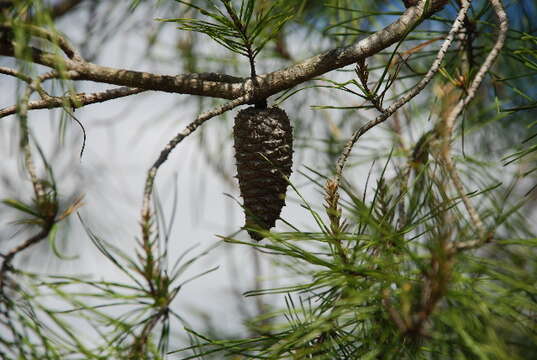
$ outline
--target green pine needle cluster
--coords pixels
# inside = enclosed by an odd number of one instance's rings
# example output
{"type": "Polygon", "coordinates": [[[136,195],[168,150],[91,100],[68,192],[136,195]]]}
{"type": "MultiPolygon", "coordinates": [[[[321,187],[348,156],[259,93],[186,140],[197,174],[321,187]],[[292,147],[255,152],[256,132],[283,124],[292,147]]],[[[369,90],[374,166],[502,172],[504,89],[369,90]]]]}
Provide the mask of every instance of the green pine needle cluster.
{"type": "Polygon", "coordinates": [[[294,6],[285,5],[285,1],[262,1],[250,0],[242,1],[238,9],[231,0],[221,0],[217,1],[205,0],[203,6],[195,5],[192,1],[175,0],[197,11],[204,18],[179,18],[162,20],[168,22],[176,22],[181,30],[203,33],[221,45],[235,53],[254,59],[268,42],[278,35],[284,24],[294,16],[294,6]]]}

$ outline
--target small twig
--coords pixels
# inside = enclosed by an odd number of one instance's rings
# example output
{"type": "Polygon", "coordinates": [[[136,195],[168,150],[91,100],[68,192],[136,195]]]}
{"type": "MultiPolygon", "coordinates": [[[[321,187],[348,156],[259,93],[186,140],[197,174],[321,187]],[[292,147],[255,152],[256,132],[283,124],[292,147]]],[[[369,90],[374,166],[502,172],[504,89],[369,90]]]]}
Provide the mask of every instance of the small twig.
{"type": "Polygon", "coordinates": [[[149,317],[145,323],[143,327],[141,332],[136,336],[132,345],[130,353],[128,359],[139,359],[145,355],[146,350],[148,346],[149,338],[152,332],[162,319],[168,317],[169,311],[170,310],[166,307],[160,309],[149,317]]]}
{"type": "Polygon", "coordinates": [[[33,93],[38,81],[34,80],[31,85],[28,86],[22,98],[18,108],[19,119],[21,135],[20,142],[20,146],[24,155],[24,161],[26,169],[30,177],[34,190],[36,203],[39,205],[45,196],[45,192],[43,186],[39,180],[37,175],[37,171],[33,161],[29,139],[28,116],[28,110],[27,106],[31,95],[33,93]]]}
{"type": "Polygon", "coordinates": [[[48,231],[46,227],[38,233],[28,239],[18,246],[12,249],[6,254],[2,255],[3,259],[3,267],[7,266],[8,263],[19,253],[25,250],[41,240],[48,235],[48,231]]]}
{"type": "MultiPolygon", "coordinates": [[[[50,31],[38,26],[26,24],[16,24],[16,26],[22,26],[30,31],[31,34],[39,38],[46,40],[51,43],[58,46],[68,58],[74,61],[79,62],[84,61],[78,52],[75,47],[73,47],[67,39],[56,32],[50,31]]],[[[10,31],[15,25],[9,22],[0,24],[0,30],[4,29],[5,30],[10,31]]]]}
{"type": "Polygon", "coordinates": [[[49,233],[52,226],[51,224],[41,229],[41,231],[28,239],[25,242],[11,250],[6,254],[2,255],[3,259],[2,265],[0,269],[0,293],[2,292],[6,277],[6,273],[11,269],[11,262],[15,256],[19,253],[36,244],[48,236],[49,233]]]}
{"type": "Polygon", "coordinates": [[[18,111],[21,135],[20,142],[20,146],[24,154],[24,160],[27,171],[33,185],[36,203],[40,205],[45,197],[45,192],[43,186],[39,180],[37,175],[37,171],[33,161],[29,139],[28,116],[28,106],[29,100],[33,92],[41,88],[41,82],[53,75],[53,72],[49,72],[33,80],[27,87],[18,106],[18,111]]]}
{"type": "Polygon", "coordinates": [[[24,74],[13,69],[1,66],[0,67],[0,74],[3,74],[15,77],[27,83],[31,83],[32,82],[32,78],[24,74]]]}
{"type": "Polygon", "coordinates": [[[463,242],[453,242],[448,249],[449,252],[454,253],[474,249],[478,248],[487,243],[491,242],[494,236],[493,232],[491,231],[486,233],[484,239],[482,238],[472,240],[468,240],[463,242]]]}
{"type": "Polygon", "coordinates": [[[452,216],[446,211],[441,212],[442,223],[438,224],[438,237],[439,245],[436,251],[431,253],[430,265],[425,274],[425,280],[422,285],[421,294],[420,308],[413,318],[412,332],[416,334],[424,334],[423,328],[425,324],[431,316],[441,300],[446,293],[449,285],[452,274],[454,262],[453,254],[450,250],[451,239],[453,235],[453,227],[450,220],[452,216]]]}
{"type": "Polygon", "coordinates": [[[63,16],[68,13],[76,7],[85,0],[65,0],[55,4],[50,10],[50,14],[52,18],[58,18],[63,16]]]}
{"type": "MultiPolygon", "coordinates": [[[[46,193],[42,183],[37,176],[37,170],[33,160],[29,139],[28,116],[28,106],[29,99],[32,94],[39,85],[42,78],[45,78],[50,75],[47,73],[31,82],[27,87],[21,99],[19,107],[20,141],[20,146],[24,155],[24,161],[26,169],[30,177],[33,186],[36,204],[39,209],[46,203],[46,193]]],[[[48,214],[40,232],[13,249],[5,255],[0,272],[0,290],[4,283],[5,273],[10,267],[11,261],[16,254],[23,251],[48,236],[54,222],[55,213],[48,214]]]]}
{"type": "MultiPolygon", "coordinates": [[[[79,93],[72,95],[55,97],[57,96],[49,96],[48,98],[40,100],[30,101],[27,105],[28,110],[43,109],[57,108],[66,106],[68,104],[74,108],[92,104],[104,102],[109,100],[128,96],[146,91],[144,89],[124,87],[120,87],[118,88],[110,89],[105,91],[87,94],[85,93],[79,93]]],[[[1,109],[0,110],[0,118],[17,113],[17,106],[11,106],[1,109]]]]}
{"type": "MultiPolygon", "coordinates": [[[[50,97],[46,92],[41,86],[41,82],[47,79],[51,78],[56,77],[56,72],[52,71],[38,77],[35,80],[31,77],[20,72],[14,69],[0,66],[0,74],[3,74],[15,77],[25,82],[30,86],[39,93],[39,94],[43,99],[50,98],[50,97]]],[[[8,108],[13,110],[12,114],[16,113],[16,105],[8,108]]],[[[0,114],[2,113],[3,110],[0,110],[0,114]]],[[[0,115],[0,119],[2,116],[0,115]]]]}
{"type": "Polygon", "coordinates": [[[467,244],[460,244],[456,245],[457,249],[475,248],[477,246],[491,240],[492,236],[488,234],[478,213],[470,201],[467,195],[452,158],[451,149],[451,139],[455,121],[460,115],[466,106],[473,100],[476,95],[477,91],[485,76],[492,66],[499,53],[503,47],[508,29],[508,20],[502,4],[500,0],[489,0],[499,21],[499,32],[495,44],[487,56],[473,80],[467,91],[465,98],[461,99],[445,119],[442,136],[445,140],[441,155],[443,159],[448,173],[470,217],[472,223],[476,229],[479,239],[479,243],[472,241],[467,244]]]}
{"type": "Polygon", "coordinates": [[[466,97],[458,103],[448,116],[445,123],[447,130],[453,129],[453,126],[456,119],[462,112],[467,104],[471,102],[476,95],[477,91],[485,76],[492,66],[503,46],[505,41],[508,29],[508,20],[502,4],[500,0],[489,0],[498,18],[500,30],[495,44],[487,56],[484,62],[480,68],[466,92],[466,97]]]}
{"type": "MultiPolygon", "coordinates": [[[[247,95],[237,98],[200,115],[173,138],[168,143],[161,152],[157,159],[148,171],[144,189],[141,213],[141,223],[140,221],[142,235],[140,241],[142,247],[145,254],[145,271],[142,275],[146,278],[152,293],[154,293],[154,287],[150,277],[154,275],[154,265],[152,251],[153,246],[152,237],[152,224],[151,201],[154,181],[161,165],[168,159],[169,155],[178,144],[197,129],[201,125],[206,121],[238,106],[249,102],[252,98],[253,92],[251,86],[248,92],[247,90],[247,95]]],[[[157,262],[157,269],[159,265],[157,262]]]]}
{"type": "Polygon", "coordinates": [[[251,90],[247,94],[213,109],[200,115],[173,138],[169,142],[161,152],[157,159],[148,171],[145,184],[143,198],[141,215],[142,223],[142,228],[149,228],[150,224],[151,216],[150,204],[154,181],[159,168],[167,159],[172,150],[183,140],[197,129],[201,125],[206,121],[238,106],[248,103],[252,99],[251,90]]]}
{"type": "MultiPolygon", "coordinates": [[[[355,131],[345,146],[340,156],[336,165],[336,170],[335,179],[339,185],[341,182],[342,172],[353,146],[360,137],[369,130],[388,119],[391,115],[421,92],[437,73],[450,45],[453,41],[455,36],[459,31],[463,25],[466,14],[470,5],[469,0],[463,0],[461,8],[446,38],[440,48],[435,59],[426,75],[404,96],[385,109],[383,113],[378,116],[361,127],[359,130],[355,131]]],[[[422,7],[425,0],[420,2],[422,7]]]]}
{"type": "Polygon", "coordinates": [[[384,289],[382,302],[388,313],[393,322],[394,322],[400,331],[402,333],[406,333],[408,329],[408,326],[402,318],[398,311],[392,306],[390,299],[390,292],[388,289],[384,289]]]}

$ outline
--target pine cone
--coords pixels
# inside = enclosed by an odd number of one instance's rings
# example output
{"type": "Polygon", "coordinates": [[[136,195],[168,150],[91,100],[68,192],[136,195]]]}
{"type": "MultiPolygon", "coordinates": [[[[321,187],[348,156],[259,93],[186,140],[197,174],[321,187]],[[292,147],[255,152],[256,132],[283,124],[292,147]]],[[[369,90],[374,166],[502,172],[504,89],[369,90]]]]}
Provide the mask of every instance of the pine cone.
{"type": "Polygon", "coordinates": [[[234,137],[239,185],[241,194],[244,200],[245,218],[245,224],[252,239],[259,241],[264,237],[252,230],[256,228],[268,230],[274,226],[285,203],[285,194],[288,183],[287,179],[290,175],[292,170],[292,128],[285,111],[276,107],[262,109],[252,107],[239,111],[235,118],[234,137]]]}

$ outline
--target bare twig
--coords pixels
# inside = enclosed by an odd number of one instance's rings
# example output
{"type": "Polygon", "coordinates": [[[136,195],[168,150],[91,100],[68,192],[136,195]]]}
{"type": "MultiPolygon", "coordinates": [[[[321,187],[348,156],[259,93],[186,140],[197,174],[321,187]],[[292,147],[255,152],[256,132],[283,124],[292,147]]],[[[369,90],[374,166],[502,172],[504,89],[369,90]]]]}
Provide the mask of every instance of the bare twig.
{"type": "MultiPolygon", "coordinates": [[[[24,161],[26,169],[30,177],[33,186],[36,202],[39,206],[46,195],[43,186],[37,176],[37,172],[33,160],[29,140],[29,131],[27,121],[27,104],[30,96],[33,93],[36,81],[32,81],[32,85],[28,86],[23,96],[19,109],[19,121],[21,134],[20,145],[24,155],[24,161]]],[[[15,255],[33,245],[48,236],[52,225],[52,223],[47,222],[40,232],[27,240],[22,244],[13,249],[5,255],[0,272],[0,291],[2,291],[7,271],[9,270],[11,261],[15,255]]]]}
{"type": "Polygon", "coordinates": [[[464,109],[475,97],[478,89],[488,71],[489,71],[504,45],[508,29],[508,20],[502,4],[500,0],[489,0],[499,21],[499,31],[498,36],[494,45],[472,81],[464,98],[460,100],[446,118],[443,124],[443,131],[444,145],[441,155],[449,175],[455,187],[460,198],[461,198],[473,224],[478,234],[479,241],[473,241],[467,244],[458,244],[455,248],[462,249],[473,248],[491,240],[492,236],[488,234],[479,215],[469,199],[467,195],[452,158],[451,149],[451,140],[455,121],[460,115],[464,109]]]}
{"type": "MultiPolygon", "coordinates": [[[[48,98],[50,97],[41,86],[41,82],[51,77],[55,77],[56,72],[50,72],[42,75],[36,78],[35,81],[31,77],[16,70],[11,68],[4,67],[0,67],[0,74],[3,74],[15,77],[25,82],[30,86],[36,91],[37,91],[42,98],[48,98]]],[[[15,110],[10,113],[12,114],[16,112],[16,105],[8,108],[15,110]]],[[[0,109],[0,113],[1,115],[3,110],[0,109]]],[[[2,117],[0,114],[0,119],[2,117]]]]}
{"type": "MultiPolygon", "coordinates": [[[[100,92],[85,94],[87,93],[79,93],[71,95],[58,97],[50,97],[41,100],[31,101],[27,104],[28,110],[41,109],[46,109],[63,107],[67,105],[76,108],[91,104],[99,103],[114,99],[128,96],[146,91],[147,90],[136,88],[120,87],[100,92]]],[[[17,106],[11,106],[0,110],[0,118],[17,113],[17,106]]]]}
{"type": "Polygon", "coordinates": [[[2,255],[3,259],[2,265],[0,269],[0,292],[1,292],[5,281],[6,273],[10,270],[11,262],[15,256],[19,253],[36,244],[43,239],[47,237],[50,231],[50,227],[43,227],[40,232],[31,237],[25,241],[20,245],[14,248],[4,255],[2,255]]]}
{"type": "Polygon", "coordinates": [[[464,241],[465,242],[453,242],[448,250],[454,253],[478,248],[487,243],[493,240],[494,235],[495,234],[491,231],[485,233],[485,237],[477,239],[464,241]]]}
{"type": "Polygon", "coordinates": [[[146,179],[144,190],[143,201],[141,215],[143,229],[149,229],[151,220],[151,211],[150,206],[154,180],[160,167],[167,159],[172,150],[183,140],[197,129],[201,125],[206,121],[238,106],[248,103],[252,99],[251,92],[245,95],[224,104],[200,115],[173,138],[169,142],[161,152],[158,158],[149,170],[146,179]]]}
{"type": "MultiPolygon", "coordinates": [[[[435,59],[426,75],[404,96],[385,109],[383,113],[378,116],[361,127],[359,130],[355,131],[345,146],[337,162],[335,179],[339,185],[341,182],[342,172],[353,146],[360,137],[369,130],[388,119],[391,115],[421,92],[438,71],[450,45],[453,41],[455,36],[461,28],[470,4],[468,0],[463,0],[461,8],[446,38],[440,48],[435,59]]],[[[423,6],[426,1],[421,1],[416,7],[423,6]]]]}
{"type": "Polygon", "coordinates": [[[406,333],[410,325],[405,323],[405,322],[397,310],[392,306],[390,299],[390,293],[389,289],[384,289],[383,294],[382,302],[384,307],[385,307],[389,314],[391,319],[395,324],[398,328],[401,333],[406,333]]]}
{"type": "Polygon", "coordinates": [[[0,67],[0,74],[3,74],[15,77],[27,83],[31,83],[32,81],[31,77],[28,76],[24,74],[13,69],[1,66],[0,67]]]}
{"type": "Polygon", "coordinates": [[[43,239],[47,237],[55,221],[57,213],[57,204],[51,203],[47,196],[44,185],[38,177],[36,167],[32,157],[28,124],[28,105],[29,99],[33,92],[39,87],[42,80],[54,75],[53,73],[46,73],[32,81],[27,87],[20,102],[18,110],[20,131],[20,147],[23,153],[25,167],[30,177],[33,186],[36,204],[43,222],[41,226],[41,231],[10,251],[5,255],[0,270],[0,292],[5,282],[6,272],[11,268],[10,264],[15,255],[34,245],[43,239]]]}

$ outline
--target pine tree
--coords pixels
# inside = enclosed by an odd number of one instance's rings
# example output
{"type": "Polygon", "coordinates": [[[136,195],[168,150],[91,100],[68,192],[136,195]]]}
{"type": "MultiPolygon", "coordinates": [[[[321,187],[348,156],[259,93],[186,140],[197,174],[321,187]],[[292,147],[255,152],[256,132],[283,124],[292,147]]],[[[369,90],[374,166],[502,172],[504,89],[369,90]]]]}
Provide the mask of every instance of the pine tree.
{"type": "MultiPolygon", "coordinates": [[[[2,95],[0,117],[14,127],[2,126],[3,139],[11,139],[5,158],[2,218],[15,221],[3,224],[0,266],[0,358],[5,359],[243,359],[528,359],[537,357],[536,250],[533,203],[535,195],[535,134],[537,55],[537,34],[531,22],[537,15],[533,1],[483,0],[430,0],[373,2],[358,0],[221,0],[177,1],[0,0],[0,70],[2,95]],[[184,94],[199,106],[199,113],[188,125],[160,143],[162,147],[146,174],[135,238],[126,248],[95,226],[83,198],[84,189],[69,190],[77,176],[63,170],[60,153],[72,152],[70,125],[76,125],[82,134],[77,161],[82,162],[93,136],[81,107],[150,92],[184,94]],[[180,157],[173,152],[188,137],[194,138],[210,169],[239,192],[246,222],[205,250],[172,254],[170,242],[183,235],[184,229],[172,229],[178,203],[170,211],[163,203],[175,193],[156,181],[166,177],[160,168],[180,157]],[[248,315],[243,333],[229,334],[219,319],[211,319],[205,328],[188,323],[173,302],[182,296],[186,284],[218,269],[215,265],[190,278],[193,265],[222,245],[254,254],[255,267],[239,269],[255,277],[256,286],[239,297],[257,303],[257,315],[248,315]],[[51,251],[61,262],[78,264],[61,250],[62,238],[79,246],[85,238],[120,279],[81,276],[76,272],[50,275],[22,260],[30,251],[51,251]],[[183,66],[184,74],[167,75],[99,65],[113,36],[123,32],[141,44],[141,28],[147,25],[143,60],[183,66]],[[56,154],[44,145],[47,135],[32,118],[38,109],[47,109],[55,126],[56,154]],[[285,286],[270,286],[261,280],[260,258],[285,276],[285,286]],[[178,39],[169,59],[164,59],[161,47],[171,48],[170,33],[178,39]],[[105,84],[106,89],[89,93],[83,82],[105,84]],[[300,208],[300,217],[286,211],[285,205],[300,208]],[[10,161],[17,160],[21,172],[12,171],[10,161]]],[[[117,221],[107,207],[96,207],[114,227],[117,221]]],[[[186,119],[185,102],[168,111],[186,119]]],[[[163,116],[155,105],[155,117],[163,116]]]]}

